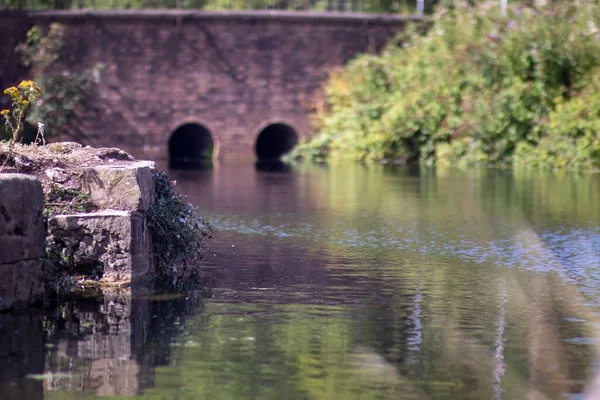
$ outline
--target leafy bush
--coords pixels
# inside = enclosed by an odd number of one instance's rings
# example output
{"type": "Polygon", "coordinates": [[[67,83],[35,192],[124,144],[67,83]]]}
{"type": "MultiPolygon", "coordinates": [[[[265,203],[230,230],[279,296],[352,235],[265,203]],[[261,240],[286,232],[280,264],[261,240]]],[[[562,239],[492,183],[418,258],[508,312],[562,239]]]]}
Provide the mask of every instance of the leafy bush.
{"type": "Polygon", "coordinates": [[[58,69],[56,64],[60,57],[60,53],[63,47],[64,26],[57,23],[52,23],[45,33],[39,26],[34,26],[28,31],[26,40],[17,47],[24,65],[30,68],[44,93],[44,97],[30,116],[31,120],[43,122],[49,135],[55,135],[59,133],[61,128],[67,125],[74,116],[76,108],[84,106],[87,100],[92,96],[94,85],[99,79],[99,73],[102,65],[98,64],[90,70],[75,72],[64,69],[58,69]]]}
{"type": "Polygon", "coordinates": [[[459,3],[455,8],[436,13],[427,32],[422,33],[414,26],[391,42],[381,55],[361,55],[332,75],[326,87],[327,109],[318,118],[320,133],[311,141],[300,146],[294,155],[303,158],[340,157],[358,160],[383,160],[420,161],[430,165],[436,162],[469,165],[512,164],[514,159],[520,164],[596,168],[599,156],[593,146],[598,140],[597,91],[587,88],[600,79],[600,37],[597,26],[600,18],[600,8],[594,5],[561,4],[543,9],[516,7],[509,9],[508,17],[501,17],[498,8],[485,4],[474,7],[459,3]],[[553,146],[559,146],[563,164],[536,162],[537,158],[553,150],[553,146]]]}
{"type": "Polygon", "coordinates": [[[555,108],[550,114],[545,133],[535,145],[524,143],[519,143],[516,149],[514,160],[515,164],[547,168],[596,169],[600,169],[600,87],[596,86],[587,89],[577,96],[568,100],[558,100],[555,108]]]}

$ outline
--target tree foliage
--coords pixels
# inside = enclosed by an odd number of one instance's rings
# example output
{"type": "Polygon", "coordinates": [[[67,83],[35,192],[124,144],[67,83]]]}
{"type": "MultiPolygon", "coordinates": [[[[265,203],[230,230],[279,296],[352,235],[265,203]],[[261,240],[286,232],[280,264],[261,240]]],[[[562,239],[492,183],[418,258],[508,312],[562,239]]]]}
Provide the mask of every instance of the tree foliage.
{"type": "Polygon", "coordinates": [[[429,29],[422,35],[416,26],[397,37],[381,55],[361,55],[332,75],[326,87],[327,107],[318,117],[321,134],[299,148],[295,155],[308,158],[341,157],[357,160],[392,160],[473,165],[498,164],[519,164],[581,168],[600,168],[598,124],[600,120],[597,90],[600,79],[600,39],[598,28],[600,9],[594,5],[559,4],[542,9],[518,6],[508,10],[507,17],[501,17],[497,7],[484,4],[476,7],[461,4],[436,14],[429,29]]]}

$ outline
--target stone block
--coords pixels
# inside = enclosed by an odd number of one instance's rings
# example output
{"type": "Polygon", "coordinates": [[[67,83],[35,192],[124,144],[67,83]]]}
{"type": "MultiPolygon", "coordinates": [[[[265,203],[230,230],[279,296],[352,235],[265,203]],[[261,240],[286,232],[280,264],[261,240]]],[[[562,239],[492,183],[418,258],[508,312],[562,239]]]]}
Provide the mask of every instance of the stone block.
{"type": "Polygon", "coordinates": [[[0,265],[0,310],[5,310],[11,308],[17,304],[27,304],[39,300],[43,293],[42,274],[42,266],[41,261],[35,259],[31,260],[26,260],[13,263],[0,265]]]}
{"type": "Polygon", "coordinates": [[[92,167],[83,171],[83,191],[89,194],[92,200],[99,208],[106,209],[141,211],[147,211],[155,200],[154,175],[156,168],[154,162],[146,161],[125,164],[109,164],[92,167]]]}
{"type": "Polygon", "coordinates": [[[14,266],[15,296],[16,303],[31,303],[41,298],[44,292],[43,279],[43,265],[41,260],[35,259],[18,262],[14,266]]]}
{"type": "Polygon", "coordinates": [[[14,270],[15,268],[13,264],[7,264],[3,265],[0,265],[0,310],[10,309],[15,301],[15,289],[14,270]]]}
{"type": "Polygon", "coordinates": [[[0,265],[44,256],[45,246],[45,232],[42,213],[43,203],[43,194],[40,182],[34,177],[22,174],[2,173],[0,177],[0,265]]]}
{"type": "Polygon", "coordinates": [[[48,231],[51,243],[66,255],[75,270],[87,274],[94,270],[99,268],[104,282],[128,282],[153,272],[154,268],[154,261],[151,233],[143,213],[132,211],[105,210],[99,212],[71,215],[58,215],[51,218],[48,223],[48,231]]]}

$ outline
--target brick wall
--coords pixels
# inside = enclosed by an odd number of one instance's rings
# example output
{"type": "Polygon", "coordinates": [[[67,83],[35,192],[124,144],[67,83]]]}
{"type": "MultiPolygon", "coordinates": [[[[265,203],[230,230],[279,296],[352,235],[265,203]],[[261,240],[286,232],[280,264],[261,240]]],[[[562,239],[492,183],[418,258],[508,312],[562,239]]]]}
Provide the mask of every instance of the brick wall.
{"type": "Polygon", "coordinates": [[[20,65],[20,57],[15,51],[16,46],[25,39],[27,30],[32,26],[25,14],[20,12],[0,12],[0,109],[4,109],[10,107],[10,98],[2,94],[3,90],[10,86],[16,86],[24,76],[27,71],[20,65]]]}
{"type": "Polygon", "coordinates": [[[77,118],[64,134],[88,144],[119,146],[139,157],[158,158],[167,156],[169,136],[179,125],[191,122],[200,123],[210,130],[217,147],[217,155],[226,158],[253,157],[256,138],[262,129],[271,123],[282,122],[294,128],[300,137],[314,133],[311,116],[315,102],[321,95],[323,83],[331,70],[342,65],[357,53],[380,50],[387,40],[405,27],[408,19],[399,17],[273,12],[223,12],[203,13],[192,11],[103,11],[87,12],[66,11],[29,13],[28,20],[42,25],[56,20],[66,26],[65,45],[61,62],[66,71],[88,68],[99,62],[105,65],[93,101],[78,111],[77,118]]]}

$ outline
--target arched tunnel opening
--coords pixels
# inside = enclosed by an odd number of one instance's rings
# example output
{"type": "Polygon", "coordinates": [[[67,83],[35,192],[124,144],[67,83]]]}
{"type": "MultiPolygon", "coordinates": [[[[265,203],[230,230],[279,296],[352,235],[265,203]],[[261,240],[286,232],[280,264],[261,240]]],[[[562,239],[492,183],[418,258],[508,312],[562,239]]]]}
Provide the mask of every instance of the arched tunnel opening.
{"type": "Polygon", "coordinates": [[[200,124],[192,123],[181,125],[173,132],[169,141],[169,164],[171,168],[187,168],[201,166],[212,160],[214,152],[214,143],[209,130],[200,124]]]}
{"type": "Polygon", "coordinates": [[[269,125],[260,132],[256,142],[256,154],[259,161],[276,161],[280,160],[282,156],[291,151],[298,141],[298,136],[295,130],[286,124],[278,123],[269,125]]]}

